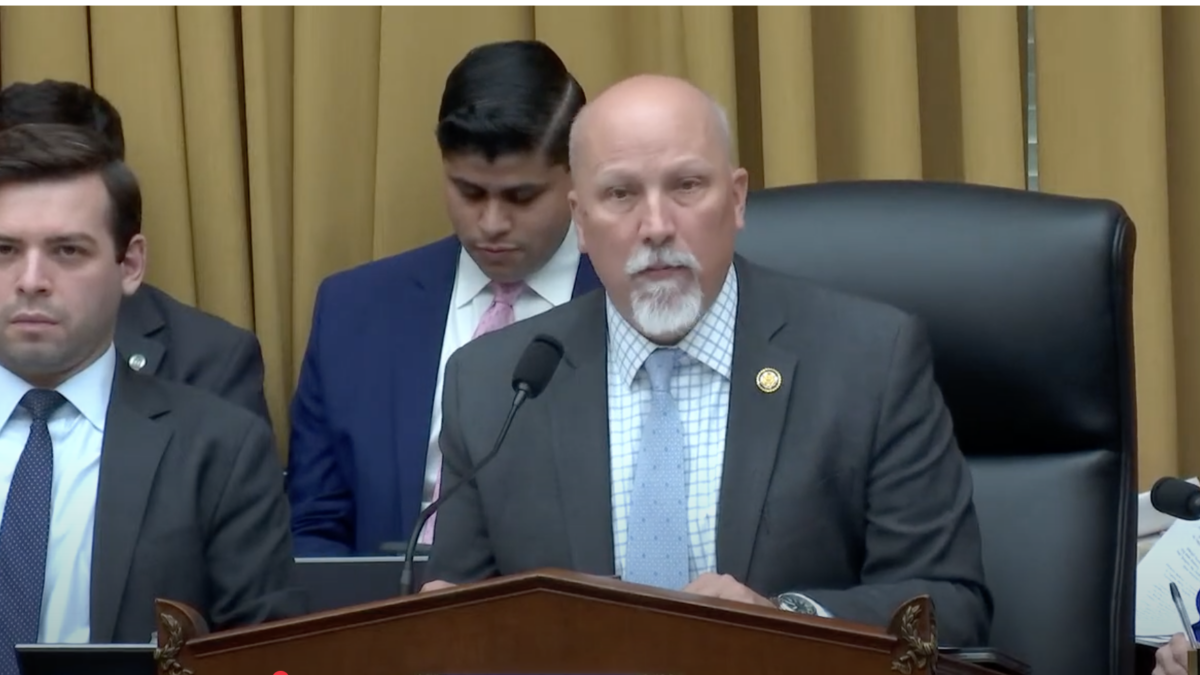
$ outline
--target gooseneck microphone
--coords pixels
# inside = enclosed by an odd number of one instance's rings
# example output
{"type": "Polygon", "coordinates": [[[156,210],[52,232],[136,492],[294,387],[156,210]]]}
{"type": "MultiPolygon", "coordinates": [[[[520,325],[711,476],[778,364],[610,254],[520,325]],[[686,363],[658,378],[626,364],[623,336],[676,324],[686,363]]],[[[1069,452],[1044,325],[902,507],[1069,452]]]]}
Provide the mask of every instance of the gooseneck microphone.
{"type": "Polygon", "coordinates": [[[1170,477],[1159,478],[1152,488],[1150,495],[1151,503],[1155,510],[1179,519],[1191,521],[1200,520],[1200,487],[1182,479],[1170,477]]]}
{"type": "Polygon", "coordinates": [[[516,413],[523,403],[540,395],[549,383],[563,356],[563,347],[555,338],[541,333],[526,347],[514,371],[511,384],[515,392],[513,402],[490,452],[486,455],[464,476],[458,482],[446,489],[420,513],[405,550],[405,559],[401,576],[401,596],[412,594],[413,576],[413,559],[419,534],[428,520],[437,510],[444,503],[464,485],[471,482],[476,476],[498,453],[513,421],[516,413]]]}

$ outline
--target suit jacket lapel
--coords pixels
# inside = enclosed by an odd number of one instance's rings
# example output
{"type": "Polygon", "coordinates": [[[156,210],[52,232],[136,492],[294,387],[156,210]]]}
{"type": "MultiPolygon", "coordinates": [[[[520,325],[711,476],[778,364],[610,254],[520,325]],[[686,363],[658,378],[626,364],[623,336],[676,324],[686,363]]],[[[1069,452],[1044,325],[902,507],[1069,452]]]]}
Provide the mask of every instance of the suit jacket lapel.
{"type": "Polygon", "coordinates": [[[578,300],[577,322],[561,337],[565,355],[549,395],[554,403],[546,408],[551,418],[554,458],[563,513],[569,539],[573,570],[610,576],[615,570],[613,543],[607,389],[607,361],[604,292],[597,291],[578,300]]]}
{"type": "Polygon", "coordinates": [[[157,394],[155,383],[150,377],[133,373],[122,363],[118,363],[108,412],[106,418],[95,519],[91,577],[91,641],[95,643],[111,642],[141,526],[160,460],[171,438],[170,430],[153,420],[167,411],[164,397],[157,394]]]}
{"type": "Polygon", "coordinates": [[[785,421],[797,368],[797,360],[794,354],[772,344],[771,340],[786,324],[785,315],[780,311],[768,289],[758,288],[754,268],[739,257],[735,262],[738,274],[739,296],[730,398],[730,406],[717,526],[717,569],[745,582],[785,421]],[[782,379],[777,390],[767,393],[756,384],[759,374],[768,368],[776,370],[782,379]]]}
{"type": "MultiPolygon", "coordinates": [[[[395,506],[405,537],[418,515],[424,491],[425,463],[430,437],[433,401],[437,384],[442,349],[461,247],[456,238],[450,237],[441,241],[425,267],[413,271],[411,294],[413,302],[393,308],[395,327],[392,333],[398,341],[386,349],[394,353],[392,381],[395,414],[391,415],[393,446],[385,449],[386,457],[381,460],[395,467],[398,488],[395,492],[399,501],[395,506]]],[[[386,463],[378,469],[386,470],[386,463]]]]}
{"type": "Polygon", "coordinates": [[[587,254],[581,254],[579,259],[574,287],[573,288],[572,297],[575,298],[601,287],[601,283],[587,254]]]}
{"type": "Polygon", "coordinates": [[[144,360],[144,364],[137,369],[139,372],[152,375],[157,373],[164,357],[165,345],[151,337],[165,327],[165,320],[154,304],[148,288],[142,288],[135,294],[122,300],[116,329],[115,342],[120,362],[133,365],[144,360]]]}

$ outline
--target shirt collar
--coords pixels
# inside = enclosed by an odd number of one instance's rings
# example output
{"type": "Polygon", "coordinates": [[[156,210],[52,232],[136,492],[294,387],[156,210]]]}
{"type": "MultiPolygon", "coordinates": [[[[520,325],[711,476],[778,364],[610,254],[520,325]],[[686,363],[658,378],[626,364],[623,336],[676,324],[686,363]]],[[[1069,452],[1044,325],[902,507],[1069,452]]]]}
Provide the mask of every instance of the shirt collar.
{"type": "MultiPolygon", "coordinates": [[[[115,348],[111,343],[107,350],[91,364],[58,386],[56,390],[98,430],[103,431],[110,399],[116,362],[115,348]]],[[[0,414],[5,421],[11,418],[23,396],[35,387],[5,368],[0,367],[0,414]]]]}
{"type": "MultiPolygon", "coordinates": [[[[524,280],[529,288],[555,307],[570,301],[573,293],[580,255],[575,225],[572,221],[561,245],[545,265],[524,280]]],[[[488,287],[491,281],[470,256],[464,247],[460,254],[452,302],[452,306],[457,309],[466,306],[488,287]]]]}
{"type": "MultiPolygon", "coordinates": [[[[735,267],[731,265],[718,296],[696,325],[677,345],[685,356],[682,364],[694,359],[727,379],[731,378],[734,337],[738,304],[738,281],[735,267]]],[[[624,384],[631,385],[649,355],[659,347],[640,333],[617,311],[610,298],[606,295],[609,355],[611,371],[624,384]]]]}

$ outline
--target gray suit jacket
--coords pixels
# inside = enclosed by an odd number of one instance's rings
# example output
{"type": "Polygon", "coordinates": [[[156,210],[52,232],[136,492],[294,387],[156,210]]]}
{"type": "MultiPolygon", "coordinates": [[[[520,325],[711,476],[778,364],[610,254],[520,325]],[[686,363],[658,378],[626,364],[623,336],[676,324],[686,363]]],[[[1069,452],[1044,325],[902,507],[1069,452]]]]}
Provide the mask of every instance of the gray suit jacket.
{"type": "Polygon", "coordinates": [[[92,643],[147,643],[155,629],[154,600],[161,597],[186,603],[200,611],[215,630],[300,615],[307,609],[303,596],[294,588],[289,506],[284,493],[282,470],[269,428],[260,417],[204,391],[136,373],[118,361],[104,435],[92,554],[90,619],[92,643]]]}
{"type": "MultiPolygon", "coordinates": [[[[803,592],[840,618],[883,626],[897,607],[917,595],[930,594],[936,605],[943,644],[964,646],[986,644],[993,605],[984,580],[980,537],[969,471],[954,439],[951,419],[934,379],[930,346],[917,320],[893,308],[834,292],[738,260],[739,298],[728,429],[716,533],[717,569],[767,597],[786,591],[803,592]],[[755,375],[767,366],[782,374],[782,386],[772,394],[758,390],[755,375]]],[[[537,333],[560,338],[566,354],[546,392],[520,410],[499,456],[440,510],[428,578],[462,582],[545,567],[565,568],[605,576],[614,572],[606,381],[606,332],[604,295],[599,291],[469,343],[452,356],[446,368],[443,407],[444,484],[452,485],[489,451],[512,401],[511,374],[520,353],[537,333]]]]}
{"type": "Polygon", "coordinates": [[[121,360],[128,363],[130,358],[139,355],[146,361],[139,371],[204,389],[256,413],[269,423],[270,417],[264,391],[264,367],[260,344],[255,335],[224,320],[178,301],[163,291],[148,284],[143,284],[135,294],[124,299],[119,312],[115,342],[121,360]]]}

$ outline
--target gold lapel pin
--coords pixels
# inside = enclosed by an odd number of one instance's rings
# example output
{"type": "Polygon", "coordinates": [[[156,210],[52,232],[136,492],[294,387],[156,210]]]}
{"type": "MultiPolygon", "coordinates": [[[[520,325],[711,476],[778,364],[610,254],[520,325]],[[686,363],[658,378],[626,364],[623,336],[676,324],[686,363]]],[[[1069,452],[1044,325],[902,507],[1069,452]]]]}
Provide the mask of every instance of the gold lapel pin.
{"type": "Polygon", "coordinates": [[[756,383],[759,389],[765,393],[773,393],[779,389],[782,383],[782,378],[780,374],[776,369],[767,367],[759,371],[756,377],[756,383]]]}

